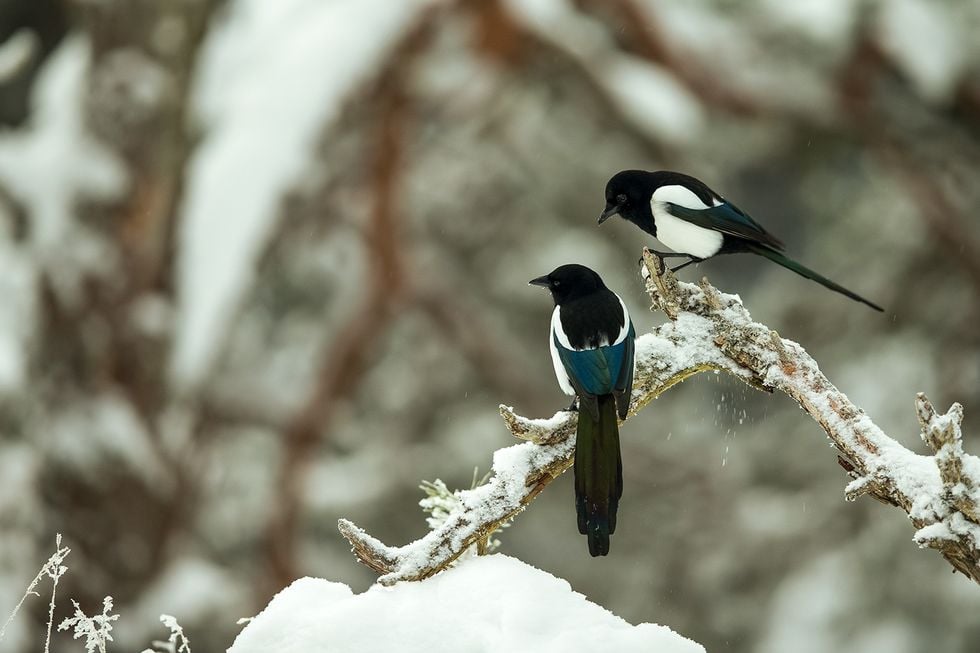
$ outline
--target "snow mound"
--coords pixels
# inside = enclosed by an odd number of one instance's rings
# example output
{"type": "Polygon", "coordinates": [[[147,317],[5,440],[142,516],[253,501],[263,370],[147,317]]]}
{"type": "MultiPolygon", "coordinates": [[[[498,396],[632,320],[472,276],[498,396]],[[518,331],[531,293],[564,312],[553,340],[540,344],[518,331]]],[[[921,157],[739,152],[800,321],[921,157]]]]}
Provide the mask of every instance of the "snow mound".
{"type": "Polygon", "coordinates": [[[403,582],[391,587],[376,585],[356,596],[347,585],[316,578],[301,578],[279,593],[238,637],[228,653],[287,653],[396,651],[429,653],[471,651],[534,651],[538,653],[574,653],[578,651],[643,651],[647,653],[703,653],[704,648],[663,626],[646,623],[634,626],[573,591],[567,582],[510,557],[499,555],[468,558],[456,567],[423,582],[403,582]]]}

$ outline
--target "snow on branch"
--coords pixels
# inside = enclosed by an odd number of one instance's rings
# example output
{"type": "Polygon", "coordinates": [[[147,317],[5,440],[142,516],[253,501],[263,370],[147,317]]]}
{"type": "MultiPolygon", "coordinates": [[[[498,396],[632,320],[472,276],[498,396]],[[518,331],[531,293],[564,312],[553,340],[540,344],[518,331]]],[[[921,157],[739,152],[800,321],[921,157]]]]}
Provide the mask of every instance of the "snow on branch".
{"type": "MultiPolygon", "coordinates": [[[[913,539],[921,546],[937,549],[959,571],[980,584],[980,458],[962,452],[962,407],[956,403],[945,415],[938,415],[923,394],[917,395],[916,406],[923,439],[935,455],[918,455],[891,439],[821,373],[817,364],[798,343],[781,338],[776,332],[753,320],[737,296],[721,293],[704,279],[699,285],[679,282],[655,255],[645,249],[643,273],[654,308],[663,311],[670,320],[636,340],[636,368],[630,416],[673,385],[697,373],[709,370],[722,370],[761,390],[783,392],[795,400],[823,429],[839,452],[838,461],[853,479],[844,490],[848,501],[865,494],[904,510],[917,530],[913,539]]],[[[516,414],[511,407],[499,407],[510,433],[526,442],[495,451],[490,481],[477,488],[457,492],[458,504],[442,523],[422,538],[401,547],[389,547],[344,518],[337,525],[359,560],[381,575],[379,582],[388,585],[404,580],[422,580],[446,568],[471,547],[489,538],[496,529],[522,511],[549,483],[571,466],[574,454],[575,414],[563,411],[548,419],[529,419],[516,414]]]]}

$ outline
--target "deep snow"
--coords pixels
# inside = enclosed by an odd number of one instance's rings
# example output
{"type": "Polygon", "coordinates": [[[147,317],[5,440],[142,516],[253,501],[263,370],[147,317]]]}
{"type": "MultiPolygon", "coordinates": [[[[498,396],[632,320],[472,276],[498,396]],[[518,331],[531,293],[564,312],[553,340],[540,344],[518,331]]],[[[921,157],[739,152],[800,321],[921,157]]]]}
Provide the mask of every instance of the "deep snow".
{"type": "Polygon", "coordinates": [[[465,559],[455,567],[423,582],[403,582],[391,587],[376,585],[359,595],[344,584],[312,577],[301,578],[279,593],[238,637],[228,653],[331,653],[380,651],[423,652],[534,651],[538,653],[566,653],[602,651],[660,653],[703,653],[704,647],[660,625],[645,623],[634,626],[573,591],[567,582],[507,556],[499,554],[465,559]]]}

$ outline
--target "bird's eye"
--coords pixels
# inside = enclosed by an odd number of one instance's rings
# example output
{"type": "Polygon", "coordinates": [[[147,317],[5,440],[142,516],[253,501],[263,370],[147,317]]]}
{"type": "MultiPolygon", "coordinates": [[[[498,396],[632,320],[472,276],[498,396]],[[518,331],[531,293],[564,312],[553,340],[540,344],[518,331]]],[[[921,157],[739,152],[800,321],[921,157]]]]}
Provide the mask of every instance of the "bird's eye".
{"type": "Polygon", "coordinates": [[[624,194],[619,194],[616,198],[617,204],[622,205],[626,204],[628,200],[627,196],[624,194]]]}
{"type": "Polygon", "coordinates": [[[558,280],[554,280],[552,283],[553,286],[556,287],[561,285],[561,282],[558,280]]]}

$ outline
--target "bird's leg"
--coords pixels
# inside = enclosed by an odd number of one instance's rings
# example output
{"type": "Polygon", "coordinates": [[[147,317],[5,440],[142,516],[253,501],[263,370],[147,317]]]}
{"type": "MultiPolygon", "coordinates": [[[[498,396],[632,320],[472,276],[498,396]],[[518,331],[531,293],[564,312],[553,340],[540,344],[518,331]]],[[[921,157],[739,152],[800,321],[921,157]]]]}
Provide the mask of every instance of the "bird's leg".
{"type": "MultiPolygon", "coordinates": [[[[668,258],[687,257],[690,255],[682,253],[676,252],[663,252],[656,250],[650,249],[649,251],[660,259],[662,263],[668,258]]],[[[642,267],[643,263],[642,255],[638,260],[638,264],[642,267]]],[[[664,262],[664,268],[666,268],[666,264],[664,262]]]]}
{"type": "Polygon", "coordinates": [[[693,263],[701,263],[704,259],[691,256],[689,260],[671,269],[671,273],[675,273],[693,263]]]}
{"type": "Polygon", "coordinates": [[[682,257],[686,257],[690,255],[684,253],[678,252],[663,252],[656,250],[651,250],[649,251],[662,259],[682,257]]]}

